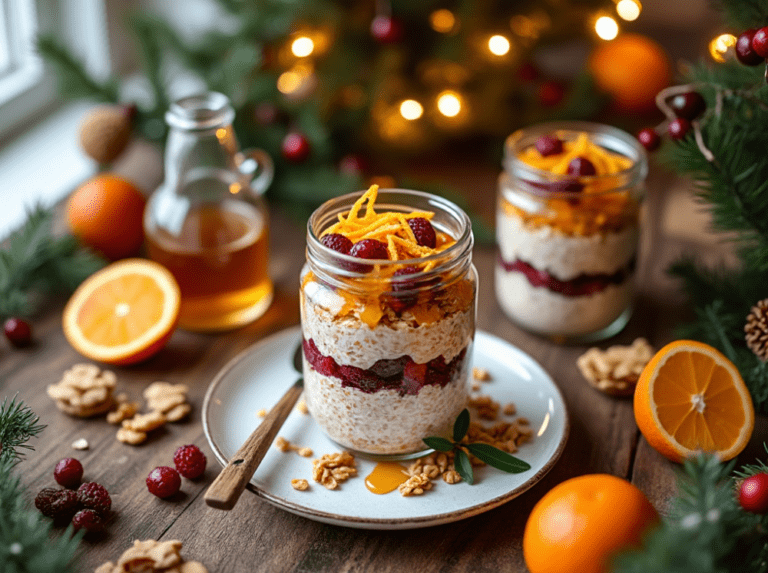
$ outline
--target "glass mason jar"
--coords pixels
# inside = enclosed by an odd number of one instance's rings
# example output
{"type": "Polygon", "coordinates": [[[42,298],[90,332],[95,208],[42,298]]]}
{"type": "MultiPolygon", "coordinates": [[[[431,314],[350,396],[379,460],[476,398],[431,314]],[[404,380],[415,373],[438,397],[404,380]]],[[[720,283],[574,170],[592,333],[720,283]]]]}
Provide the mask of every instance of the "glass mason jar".
{"type": "Polygon", "coordinates": [[[265,312],[272,300],[273,286],[268,274],[268,212],[261,196],[272,181],[273,169],[271,158],[261,150],[240,151],[232,126],[234,111],[227,97],[219,93],[211,92],[181,99],[171,104],[165,118],[170,128],[165,151],[165,179],[148,202],[144,217],[144,227],[149,258],[166,266],[178,281],[181,292],[179,326],[188,330],[211,331],[234,328],[253,321],[265,312]]]}
{"type": "Polygon", "coordinates": [[[376,260],[361,266],[360,259],[331,250],[319,241],[323,231],[339,220],[338,215],[347,213],[361,194],[349,194],[328,201],[315,211],[308,222],[306,258],[301,284],[301,314],[304,350],[304,380],[307,405],[317,423],[331,439],[346,449],[378,459],[405,459],[423,454],[427,450],[422,438],[435,435],[448,436],[457,415],[466,407],[475,324],[477,274],[472,262],[473,237],[469,218],[459,207],[443,198],[418,191],[389,189],[378,191],[377,211],[403,213],[433,211],[432,223],[436,231],[445,233],[457,242],[435,255],[402,261],[376,260]],[[413,268],[393,276],[394,269],[413,268]]]}
{"type": "Polygon", "coordinates": [[[585,342],[603,339],[618,333],[626,324],[632,312],[641,214],[647,165],[646,152],[634,137],[616,128],[587,122],[553,122],[522,129],[509,136],[505,143],[504,170],[499,177],[497,213],[497,240],[499,252],[496,268],[496,294],[500,306],[513,321],[524,329],[560,342],[585,342]],[[542,156],[535,146],[542,136],[554,136],[563,143],[563,162],[557,168],[558,154],[548,150],[542,156]],[[590,159],[598,167],[596,175],[580,175],[583,171],[569,167],[570,175],[564,170],[573,154],[590,159]],[[533,156],[549,169],[535,167],[521,159],[533,156]],[[600,149],[585,147],[587,141],[600,149]]]}

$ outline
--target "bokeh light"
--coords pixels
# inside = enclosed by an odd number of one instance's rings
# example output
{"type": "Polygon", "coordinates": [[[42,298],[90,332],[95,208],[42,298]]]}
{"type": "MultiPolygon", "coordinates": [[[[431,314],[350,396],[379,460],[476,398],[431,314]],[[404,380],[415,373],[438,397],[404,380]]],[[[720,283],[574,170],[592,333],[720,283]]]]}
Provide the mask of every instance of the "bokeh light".
{"type": "Polygon", "coordinates": [[[408,120],[415,120],[419,118],[423,115],[423,107],[420,103],[412,99],[408,99],[403,101],[400,105],[400,113],[402,117],[408,120]]]}
{"type": "Polygon", "coordinates": [[[300,36],[293,40],[291,46],[291,50],[293,54],[297,57],[306,57],[312,54],[315,48],[314,42],[311,38],[304,36],[300,36]]]}
{"type": "Polygon", "coordinates": [[[462,101],[460,96],[456,92],[450,91],[445,91],[438,95],[437,100],[437,108],[441,114],[447,117],[456,117],[462,110],[462,101]]]}
{"type": "Polygon", "coordinates": [[[510,44],[509,40],[505,37],[501,35],[494,35],[489,38],[488,43],[488,48],[491,53],[497,56],[504,56],[509,52],[510,48],[510,44]]]}
{"type": "Polygon", "coordinates": [[[716,61],[721,63],[726,61],[725,55],[736,43],[737,38],[734,35],[725,33],[727,34],[722,34],[713,39],[709,44],[709,49],[711,57],[716,61]]]}
{"type": "Polygon", "coordinates": [[[616,6],[616,11],[620,18],[627,21],[633,21],[637,19],[641,12],[641,4],[636,0],[620,0],[616,6]]]}
{"type": "Polygon", "coordinates": [[[449,33],[453,31],[457,23],[454,15],[449,9],[440,9],[431,13],[429,18],[431,27],[436,31],[442,33],[449,33]]]}
{"type": "Polygon", "coordinates": [[[595,22],[595,31],[600,38],[604,40],[611,40],[617,37],[619,30],[618,23],[611,16],[600,16],[595,22]]]}

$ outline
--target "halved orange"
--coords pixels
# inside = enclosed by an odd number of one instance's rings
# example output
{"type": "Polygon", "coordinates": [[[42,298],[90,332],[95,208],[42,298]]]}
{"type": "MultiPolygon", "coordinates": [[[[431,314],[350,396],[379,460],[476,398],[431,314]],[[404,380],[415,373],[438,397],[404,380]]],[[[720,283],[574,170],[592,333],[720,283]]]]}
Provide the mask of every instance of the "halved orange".
{"type": "Polygon", "coordinates": [[[85,357],[109,364],[131,364],[149,358],[162,348],[167,342],[174,330],[178,319],[180,303],[180,290],[172,274],[160,264],[144,259],[127,259],[112,264],[93,274],[80,285],[67,303],[63,312],[63,328],[65,336],[71,345],[85,357]]]}
{"type": "Polygon", "coordinates": [[[638,427],[651,446],[672,461],[679,462],[699,451],[715,453],[723,461],[733,458],[742,451],[750,439],[754,425],[754,409],[750,394],[734,364],[718,350],[706,344],[690,340],[678,340],[667,345],[657,352],[641,373],[634,395],[634,412],[638,427]]]}

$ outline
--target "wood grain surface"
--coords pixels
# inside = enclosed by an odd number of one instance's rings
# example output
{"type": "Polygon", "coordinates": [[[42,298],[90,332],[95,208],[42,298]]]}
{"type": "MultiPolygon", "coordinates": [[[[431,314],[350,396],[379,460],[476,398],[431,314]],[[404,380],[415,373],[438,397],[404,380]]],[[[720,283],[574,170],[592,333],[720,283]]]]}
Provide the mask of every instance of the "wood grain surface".
{"type": "MultiPolygon", "coordinates": [[[[582,346],[560,346],[520,331],[501,313],[493,293],[494,247],[476,246],[474,258],[479,274],[478,327],[510,341],[542,364],[562,389],[570,415],[572,429],[564,454],[550,473],[530,491],[490,512],[452,524],[411,531],[364,531],[317,523],[274,508],[247,491],[232,511],[224,512],[205,506],[203,493],[220,470],[203,435],[200,407],[208,384],[231,358],[266,335],[298,322],[298,274],[304,259],[304,225],[272,210],[271,272],[276,285],[276,300],[265,316],[248,327],[226,334],[208,335],[177,331],[166,349],[143,365],[115,368],[119,388],[138,400],[147,384],[157,380],[188,384],[193,412],[185,422],[165,426],[137,448],[116,441],[116,429],[103,419],[79,420],[60,413],[45,393],[45,385],[57,381],[65,369],[84,360],[65,341],[61,326],[62,300],[55,301],[34,321],[35,343],[22,351],[0,346],[0,394],[20,396],[49,426],[34,443],[35,449],[18,468],[23,482],[34,492],[54,485],[52,471],[57,460],[71,455],[80,459],[85,467],[85,480],[101,482],[112,494],[114,515],[101,537],[83,542],[76,570],[89,573],[104,561],[116,559],[135,539],[180,539],[184,557],[204,562],[211,572],[392,572],[407,571],[457,573],[525,572],[521,543],[525,521],[535,502],[554,485],[568,478],[587,473],[603,472],[625,477],[639,486],[662,513],[674,490],[674,467],[645,443],[636,428],[630,400],[611,398],[589,387],[577,370],[576,359],[586,348],[582,346]],[[148,493],[144,479],[155,466],[171,464],[176,447],[191,443],[199,445],[210,461],[203,478],[183,481],[181,493],[163,501],[148,493]],[[75,453],[70,444],[80,437],[90,441],[90,450],[75,453]]],[[[639,271],[640,287],[636,310],[627,328],[606,346],[644,336],[657,348],[674,338],[673,325],[685,316],[681,293],[664,272],[668,264],[685,251],[716,259],[712,239],[675,235],[661,222],[684,218],[691,201],[675,202],[677,213],[665,213],[670,188],[687,194],[686,186],[655,169],[648,183],[649,198],[639,271]]],[[[446,162],[431,169],[452,187],[465,191],[476,210],[490,222],[493,216],[497,170],[446,162]]],[[[762,454],[761,445],[768,437],[765,420],[761,418],[742,461],[747,463],[762,454]]]]}

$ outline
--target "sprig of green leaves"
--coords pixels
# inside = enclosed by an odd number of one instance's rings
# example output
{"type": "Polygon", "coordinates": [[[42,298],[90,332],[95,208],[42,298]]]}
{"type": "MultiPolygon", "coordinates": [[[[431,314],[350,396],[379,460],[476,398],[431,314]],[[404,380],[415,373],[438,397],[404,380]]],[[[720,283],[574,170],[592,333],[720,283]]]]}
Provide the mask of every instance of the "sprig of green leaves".
{"type": "Polygon", "coordinates": [[[462,442],[468,432],[470,424],[470,412],[465,408],[456,418],[453,428],[453,440],[435,436],[422,439],[426,445],[435,450],[447,453],[454,451],[454,467],[464,481],[471,485],[474,483],[473,469],[467,451],[487,464],[508,473],[520,473],[531,469],[530,464],[504,451],[485,443],[468,443],[462,442]]]}

